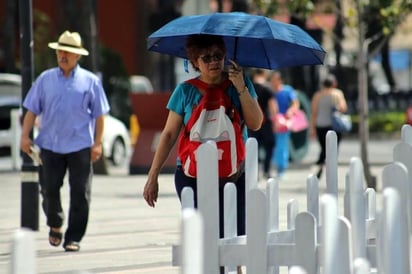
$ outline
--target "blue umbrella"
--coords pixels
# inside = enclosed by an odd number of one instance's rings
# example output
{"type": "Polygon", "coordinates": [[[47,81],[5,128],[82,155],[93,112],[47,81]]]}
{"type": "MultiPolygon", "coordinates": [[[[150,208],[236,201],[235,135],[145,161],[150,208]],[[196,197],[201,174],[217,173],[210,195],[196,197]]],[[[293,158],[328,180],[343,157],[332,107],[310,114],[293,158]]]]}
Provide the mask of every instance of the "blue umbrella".
{"type": "Polygon", "coordinates": [[[307,33],[297,26],[277,21],[264,16],[252,15],[240,12],[233,12],[229,13],[215,13],[204,15],[183,16],[168,23],[153,33],[148,38],[148,50],[171,55],[183,58],[187,58],[185,48],[186,39],[189,35],[200,34],[218,35],[223,37],[227,50],[227,58],[234,60],[242,66],[271,69],[294,66],[323,64],[326,53],[320,45],[307,33]]]}

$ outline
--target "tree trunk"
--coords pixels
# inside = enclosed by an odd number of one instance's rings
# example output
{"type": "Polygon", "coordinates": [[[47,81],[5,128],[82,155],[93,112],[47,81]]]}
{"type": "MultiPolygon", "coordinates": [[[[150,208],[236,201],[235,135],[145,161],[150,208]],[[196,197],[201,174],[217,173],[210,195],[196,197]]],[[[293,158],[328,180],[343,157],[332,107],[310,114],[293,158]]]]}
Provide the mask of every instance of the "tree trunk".
{"type": "MultiPolygon", "coordinates": [[[[88,57],[86,62],[88,69],[96,73],[100,72],[99,71],[98,61],[97,42],[97,23],[96,12],[97,4],[95,0],[86,0],[83,4],[84,23],[83,34],[85,44],[90,53],[88,57]]],[[[109,175],[107,164],[107,159],[103,156],[105,151],[98,161],[93,164],[94,172],[96,174],[109,175]]]]}
{"type": "Polygon", "coordinates": [[[369,134],[368,111],[368,92],[367,69],[367,44],[365,40],[365,24],[362,19],[363,15],[363,7],[358,3],[358,8],[359,16],[358,18],[359,22],[358,53],[358,91],[359,113],[359,134],[360,140],[361,158],[363,165],[365,179],[368,187],[376,189],[376,178],[371,174],[369,161],[368,158],[368,146],[369,134]]]}
{"type": "Polygon", "coordinates": [[[96,6],[97,4],[95,0],[86,0],[83,4],[83,12],[82,10],[83,16],[84,23],[83,21],[83,33],[82,37],[86,46],[89,51],[89,55],[85,61],[84,59],[86,65],[88,69],[96,73],[100,72],[99,71],[98,62],[97,57],[98,59],[97,45],[96,47],[97,41],[97,27],[96,20],[97,22],[96,13],[96,6]]]}
{"type": "Polygon", "coordinates": [[[341,6],[341,1],[339,0],[335,0],[337,12],[336,15],[337,20],[335,26],[333,30],[335,36],[333,42],[334,49],[335,53],[336,66],[337,66],[339,70],[341,66],[341,57],[343,49],[342,48],[342,42],[344,38],[344,23],[343,12],[341,6]]]}
{"type": "Polygon", "coordinates": [[[381,50],[382,60],[381,62],[383,70],[385,74],[385,76],[390,87],[392,92],[396,91],[396,83],[395,79],[393,75],[392,68],[390,62],[390,39],[386,39],[386,40],[383,45],[381,50]]]}

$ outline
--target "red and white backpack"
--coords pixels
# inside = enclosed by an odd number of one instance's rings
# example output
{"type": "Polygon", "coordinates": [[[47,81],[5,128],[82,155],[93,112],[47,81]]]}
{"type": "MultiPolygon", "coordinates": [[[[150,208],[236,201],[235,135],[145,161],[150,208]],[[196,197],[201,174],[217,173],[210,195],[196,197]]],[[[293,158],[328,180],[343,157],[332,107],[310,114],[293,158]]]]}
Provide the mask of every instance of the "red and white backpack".
{"type": "Polygon", "coordinates": [[[195,78],[186,82],[205,92],[198,105],[194,107],[192,114],[180,136],[178,147],[178,155],[181,161],[183,170],[186,175],[190,177],[196,177],[196,152],[198,147],[202,144],[210,140],[216,143],[218,151],[219,163],[219,178],[226,178],[236,174],[238,172],[245,157],[245,149],[242,134],[242,123],[240,115],[238,111],[226,93],[226,90],[231,83],[228,79],[219,85],[209,85],[195,78]]]}

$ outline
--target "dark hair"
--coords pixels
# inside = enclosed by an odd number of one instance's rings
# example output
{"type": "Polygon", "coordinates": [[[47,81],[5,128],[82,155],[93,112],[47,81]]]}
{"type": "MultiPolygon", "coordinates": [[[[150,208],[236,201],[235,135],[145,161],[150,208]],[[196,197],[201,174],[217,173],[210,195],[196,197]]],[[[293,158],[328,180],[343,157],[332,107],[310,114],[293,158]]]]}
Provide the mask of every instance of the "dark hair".
{"type": "Polygon", "coordinates": [[[332,74],[329,74],[323,81],[323,86],[327,88],[334,87],[337,83],[336,77],[332,74]]]}
{"type": "Polygon", "coordinates": [[[260,68],[257,68],[253,70],[253,75],[263,75],[265,72],[265,70],[260,68]]]}
{"type": "Polygon", "coordinates": [[[226,53],[226,49],[225,44],[221,36],[212,35],[198,34],[188,36],[186,43],[186,51],[187,57],[190,62],[197,71],[199,69],[195,67],[194,62],[200,56],[203,51],[208,49],[213,46],[217,47],[224,53],[226,53]]]}

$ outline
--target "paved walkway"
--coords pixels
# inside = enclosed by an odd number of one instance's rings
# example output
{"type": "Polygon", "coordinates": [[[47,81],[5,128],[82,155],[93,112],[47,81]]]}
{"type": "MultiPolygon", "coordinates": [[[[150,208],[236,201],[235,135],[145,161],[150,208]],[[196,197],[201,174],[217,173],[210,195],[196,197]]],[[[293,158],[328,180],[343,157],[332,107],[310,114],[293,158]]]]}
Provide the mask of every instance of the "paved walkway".
{"type": "MultiPolygon", "coordinates": [[[[128,176],[127,167],[119,168],[110,167],[111,176],[95,175],[92,192],[91,214],[87,233],[81,244],[81,251],[77,253],[65,253],[62,247],[55,248],[48,245],[48,231],[43,214],[40,212],[39,231],[34,232],[35,242],[37,250],[37,266],[36,273],[80,273],[84,271],[91,273],[120,273],[170,274],[179,273],[179,267],[171,267],[171,245],[179,243],[180,217],[180,205],[176,196],[173,183],[173,176],[167,174],[160,176],[160,193],[157,205],[154,209],[147,206],[141,195],[145,181],[145,176],[141,175],[128,176]]],[[[13,234],[20,226],[20,172],[10,170],[8,159],[2,158],[0,162],[0,192],[3,196],[0,200],[0,274],[10,273],[9,269],[10,257],[10,244],[13,234]]],[[[306,209],[306,179],[310,171],[310,163],[314,162],[319,151],[316,143],[310,143],[308,154],[301,163],[292,165],[286,175],[284,182],[280,185],[281,229],[285,228],[287,202],[293,198],[298,200],[302,211],[306,209]]],[[[370,161],[372,165],[372,173],[378,177],[379,188],[382,167],[392,160],[392,149],[397,140],[370,141],[369,148],[370,161]]],[[[342,192],[343,178],[348,169],[348,164],[352,156],[358,156],[360,150],[358,140],[344,140],[340,148],[339,165],[339,187],[342,192]]],[[[67,183],[62,192],[66,213],[67,211],[67,183]]],[[[320,188],[322,192],[325,188],[325,181],[321,179],[320,188]]],[[[264,182],[260,182],[259,187],[265,188],[264,182]]]]}

